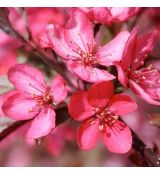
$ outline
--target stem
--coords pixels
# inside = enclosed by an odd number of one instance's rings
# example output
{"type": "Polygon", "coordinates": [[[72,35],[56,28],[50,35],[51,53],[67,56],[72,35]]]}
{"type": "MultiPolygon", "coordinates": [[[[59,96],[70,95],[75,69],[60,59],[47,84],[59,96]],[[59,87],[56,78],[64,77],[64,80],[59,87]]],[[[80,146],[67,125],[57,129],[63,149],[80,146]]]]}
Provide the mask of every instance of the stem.
{"type": "Polygon", "coordinates": [[[137,151],[137,152],[140,156],[144,165],[151,167],[151,166],[154,167],[160,167],[160,157],[153,151],[154,150],[150,148],[145,145],[136,134],[132,131],[133,141],[133,145],[132,145],[134,150],[137,151]]]}

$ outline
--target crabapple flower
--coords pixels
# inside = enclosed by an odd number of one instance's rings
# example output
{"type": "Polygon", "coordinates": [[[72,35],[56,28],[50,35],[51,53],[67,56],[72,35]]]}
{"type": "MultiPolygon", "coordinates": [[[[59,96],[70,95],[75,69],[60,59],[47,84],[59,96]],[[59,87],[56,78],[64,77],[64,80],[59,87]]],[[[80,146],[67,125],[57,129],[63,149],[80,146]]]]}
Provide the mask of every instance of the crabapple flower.
{"type": "Polygon", "coordinates": [[[126,124],[119,120],[119,116],[126,115],[131,112],[135,110],[137,107],[136,103],[129,96],[121,94],[114,94],[114,89],[113,82],[109,81],[105,81],[93,85],[88,91],[81,91],[74,94],[71,97],[69,105],[69,113],[75,120],[83,122],[78,130],[77,135],[77,139],[79,146],[82,150],[90,150],[94,148],[98,141],[99,135],[101,134],[105,145],[111,152],[120,153],[124,153],[128,152],[131,148],[132,142],[132,137],[131,132],[129,128],[126,124]]]}
{"type": "Polygon", "coordinates": [[[27,133],[27,137],[32,138],[37,138],[42,137],[48,135],[55,126],[55,119],[56,115],[55,110],[56,105],[62,101],[66,98],[67,92],[63,78],[59,74],[52,80],[51,87],[47,86],[46,82],[45,82],[43,74],[37,69],[30,66],[26,64],[17,64],[10,69],[8,73],[8,78],[14,86],[16,90],[16,93],[8,98],[3,102],[2,108],[6,116],[7,116],[16,120],[28,120],[32,119],[30,126],[27,133]]]}
{"type": "Polygon", "coordinates": [[[106,70],[101,69],[98,67],[109,66],[115,61],[120,61],[122,56],[123,50],[126,42],[129,36],[129,32],[125,31],[121,32],[107,44],[101,47],[97,46],[96,42],[94,38],[93,29],[93,24],[86,16],[83,12],[73,7],[70,11],[70,16],[67,24],[63,27],[56,25],[51,24],[47,26],[46,33],[41,34],[41,47],[45,48],[46,47],[51,47],[58,55],[62,57],[63,60],[66,64],[69,70],[83,80],[89,82],[96,82],[110,80],[116,78],[106,70]]]}
{"type": "Polygon", "coordinates": [[[156,100],[160,99],[160,73],[158,69],[154,68],[155,67],[151,64],[147,66],[144,66],[144,62],[148,55],[152,50],[157,37],[157,33],[150,33],[143,35],[145,36],[139,37],[137,35],[138,31],[138,27],[135,27],[131,33],[131,34],[126,44],[121,62],[122,63],[115,62],[118,72],[118,78],[121,83],[124,87],[128,87],[128,86],[139,96],[144,100],[149,103],[156,105],[160,105],[160,103],[156,100]]]}
{"type": "Polygon", "coordinates": [[[104,7],[102,8],[80,8],[81,10],[87,14],[90,19],[97,22],[102,24],[111,25],[111,23],[123,22],[126,21],[137,14],[140,10],[141,8],[136,7],[132,8],[128,7],[116,8],[118,7],[104,7]]]}

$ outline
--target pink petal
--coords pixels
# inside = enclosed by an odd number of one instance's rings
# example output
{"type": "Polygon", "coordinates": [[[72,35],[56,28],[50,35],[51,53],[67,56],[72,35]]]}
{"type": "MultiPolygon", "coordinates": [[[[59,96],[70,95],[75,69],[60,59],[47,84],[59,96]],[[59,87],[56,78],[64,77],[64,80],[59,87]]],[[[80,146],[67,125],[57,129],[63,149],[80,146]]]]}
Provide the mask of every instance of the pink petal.
{"type": "Polygon", "coordinates": [[[140,97],[145,101],[151,104],[156,105],[160,105],[160,102],[159,102],[155,100],[148,94],[143,90],[145,89],[142,89],[139,85],[134,82],[135,81],[130,80],[129,82],[130,86],[134,93],[138,95],[140,97]]]}
{"type": "Polygon", "coordinates": [[[99,8],[91,8],[88,13],[88,15],[90,18],[91,19],[94,21],[97,21],[98,23],[110,25],[112,20],[112,16],[108,8],[104,8],[106,7],[101,8],[97,7],[99,8]]]}
{"type": "Polygon", "coordinates": [[[98,63],[105,66],[112,65],[114,61],[120,61],[122,58],[123,51],[125,47],[126,41],[127,41],[130,34],[126,31],[123,31],[121,32],[114,38],[108,43],[98,50],[97,54],[96,55],[98,63]]]}
{"type": "Polygon", "coordinates": [[[105,82],[101,82],[93,85],[88,91],[88,100],[91,105],[98,108],[98,107],[102,108],[100,107],[106,107],[106,106],[108,103],[114,92],[114,86],[112,81],[103,81],[105,82]]]}
{"type": "Polygon", "coordinates": [[[126,95],[121,94],[117,94],[113,96],[112,97],[110,101],[109,108],[109,110],[112,112],[116,115],[126,115],[132,112],[137,109],[137,105],[135,101],[130,97],[126,95]]]}
{"type": "Polygon", "coordinates": [[[24,92],[30,93],[41,94],[46,91],[46,85],[43,74],[37,69],[29,65],[25,64],[17,64],[10,69],[8,73],[8,78],[13,84],[17,90],[24,92]]]}
{"type": "Polygon", "coordinates": [[[118,62],[114,62],[115,67],[116,66],[118,73],[118,79],[122,85],[126,88],[128,87],[128,80],[127,76],[125,72],[122,68],[121,64],[118,62]]]}
{"type": "Polygon", "coordinates": [[[46,32],[42,32],[39,37],[39,40],[41,48],[51,48],[51,44],[47,36],[46,32]]]}
{"type": "Polygon", "coordinates": [[[81,64],[75,61],[74,62],[70,61],[71,62],[67,62],[68,69],[75,73],[78,77],[85,81],[89,82],[93,82],[93,83],[97,82],[110,80],[115,79],[115,76],[114,76],[107,71],[105,70],[103,70],[89,66],[84,66],[81,64]]]}
{"type": "Polygon", "coordinates": [[[82,92],[77,92],[72,95],[70,99],[69,106],[68,104],[69,113],[75,120],[82,121],[94,115],[94,112],[92,107],[88,102],[87,97],[88,93],[85,91],[80,91],[82,92]]]}
{"type": "Polygon", "coordinates": [[[17,92],[18,93],[14,93],[11,97],[10,95],[4,102],[2,106],[3,112],[4,110],[5,115],[16,120],[25,120],[33,118],[34,116],[38,114],[38,110],[36,110],[32,112],[30,110],[34,107],[36,106],[36,101],[31,99],[30,97],[24,96],[24,95],[17,92]]]}
{"type": "Polygon", "coordinates": [[[92,23],[83,12],[75,8],[71,8],[70,11],[70,17],[66,25],[66,28],[69,30],[65,30],[65,36],[66,40],[71,47],[74,45],[71,43],[75,43],[84,51],[88,51],[88,50],[87,44],[91,44],[95,41],[92,39],[94,38],[93,31],[93,25],[92,23]]]}
{"type": "Polygon", "coordinates": [[[104,142],[105,146],[112,152],[117,153],[124,153],[128,152],[131,148],[132,144],[132,137],[131,132],[128,126],[122,122],[118,121],[113,125],[115,126],[110,127],[106,127],[106,132],[104,133],[102,133],[102,135],[104,142]]]}
{"type": "Polygon", "coordinates": [[[99,122],[98,118],[97,120],[93,118],[89,119],[82,123],[80,127],[77,132],[77,138],[78,144],[80,148],[81,149],[87,151],[93,149],[96,145],[98,141],[99,137],[99,122]]]}
{"type": "Polygon", "coordinates": [[[117,21],[120,22],[128,20],[130,18],[135,15],[139,12],[140,8],[136,7],[135,8],[131,7],[120,7],[122,8],[118,7],[114,7],[110,9],[111,13],[113,17],[113,20],[117,22],[117,21]]]}
{"type": "Polygon", "coordinates": [[[0,95],[0,116],[4,116],[5,115],[2,109],[2,106],[3,104],[6,100],[8,98],[14,94],[18,92],[15,92],[17,91],[11,90],[7,92],[2,95],[0,95]]]}
{"type": "Polygon", "coordinates": [[[139,29],[138,27],[135,27],[132,31],[128,40],[127,40],[123,54],[122,60],[121,63],[123,67],[124,70],[128,70],[129,69],[131,65],[134,60],[133,61],[134,57],[135,50],[137,39],[138,28],[139,29]]]}
{"type": "Polygon", "coordinates": [[[135,70],[140,66],[142,65],[144,60],[145,60],[147,55],[151,52],[153,48],[157,38],[157,34],[155,33],[149,33],[145,35],[137,40],[135,51],[135,57],[134,57],[136,61],[135,60],[133,65],[132,63],[132,69],[135,70]]]}
{"type": "Polygon", "coordinates": [[[55,126],[55,117],[56,115],[53,109],[49,107],[48,108],[44,108],[38,115],[38,116],[35,117],[31,124],[29,129],[27,133],[27,137],[32,138],[38,138],[48,135],[55,126]]]}
{"type": "Polygon", "coordinates": [[[61,102],[61,101],[65,100],[65,99],[67,95],[67,91],[64,79],[59,75],[57,75],[53,80],[52,82],[51,89],[50,91],[52,96],[54,102],[55,101],[57,103],[61,102]]]}
{"type": "MultiPolygon", "coordinates": [[[[46,34],[52,48],[58,55],[65,59],[72,59],[74,60],[76,55],[78,54],[74,53],[67,43],[65,39],[64,33],[65,29],[60,26],[51,24],[47,26],[46,30],[46,34]]],[[[44,43],[44,47],[46,43],[42,42],[42,47],[44,43]]],[[[48,44],[48,41],[46,40],[43,41],[47,41],[48,44]]],[[[45,37],[45,36],[46,35],[42,36],[45,37]]]]}

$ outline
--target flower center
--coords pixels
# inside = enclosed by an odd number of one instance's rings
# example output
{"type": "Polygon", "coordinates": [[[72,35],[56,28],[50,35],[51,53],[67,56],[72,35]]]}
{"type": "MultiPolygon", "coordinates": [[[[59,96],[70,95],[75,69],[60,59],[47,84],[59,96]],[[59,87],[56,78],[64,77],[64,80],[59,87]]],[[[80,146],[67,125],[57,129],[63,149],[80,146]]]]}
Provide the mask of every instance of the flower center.
{"type": "MultiPolygon", "coordinates": [[[[130,73],[130,79],[131,79],[137,83],[137,84],[146,85],[152,86],[153,85],[153,81],[156,79],[154,78],[155,76],[158,72],[158,70],[153,68],[152,67],[151,63],[150,65],[146,67],[139,70],[136,70],[130,73]]],[[[160,79],[159,82],[160,84],[160,79]]]]}
{"type": "Polygon", "coordinates": [[[99,130],[103,132],[107,126],[110,127],[111,127],[115,124],[119,117],[111,112],[106,108],[95,108],[96,116],[99,120],[100,124],[99,126],[99,130]]]}

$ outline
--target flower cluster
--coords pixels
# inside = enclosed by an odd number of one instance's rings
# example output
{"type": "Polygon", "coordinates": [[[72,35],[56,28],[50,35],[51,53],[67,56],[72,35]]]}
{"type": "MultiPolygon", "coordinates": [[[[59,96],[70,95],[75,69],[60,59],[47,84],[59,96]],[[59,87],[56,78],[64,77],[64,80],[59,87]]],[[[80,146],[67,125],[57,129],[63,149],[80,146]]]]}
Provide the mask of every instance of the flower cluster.
{"type": "Polygon", "coordinates": [[[121,117],[129,114],[136,110],[138,106],[132,95],[127,95],[126,90],[131,89],[134,94],[148,103],[154,105],[160,105],[160,71],[158,59],[153,56],[156,52],[154,51],[155,47],[159,43],[160,29],[156,23],[149,31],[143,32],[144,25],[137,22],[137,16],[143,13],[144,8],[75,8],[61,9],[43,8],[45,9],[26,8],[26,12],[28,17],[28,25],[27,27],[19,13],[10,7],[9,25],[17,28],[16,32],[17,44],[13,45],[14,39],[4,38],[0,43],[0,48],[1,52],[6,59],[6,64],[2,59],[0,54],[0,74],[8,74],[8,80],[13,84],[14,88],[0,96],[0,115],[4,115],[15,120],[24,120],[29,121],[28,129],[26,135],[30,138],[37,139],[49,135],[50,138],[56,128],[59,117],[57,112],[63,104],[68,110],[69,116],[73,119],[82,122],[77,132],[77,141],[81,150],[92,150],[96,145],[101,135],[105,145],[111,152],[118,153],[126,153],[132,148],[132,133],[130,129],[121,117]],[[15,50],[23,46],[27,51],[31,52],[35,50],[43,57],[43,61],[47,63],[50,75],[47,81],[41,71],[34,66],[29,64],[16,64],[15,50]],[[10,48],[9,53],[3,46],[7,44],[10,48]],[[104,34],[104,28],[110,33],[107,37],[104,34]],[[25,33],[27,36],[27,29],[30,30],[28,37],[19,34],[25,33]],[[49,81],[53,73],[54,75],[53,80],[49,81]],[[43,20],[40,19],[43,14],[43,20]],[[130,19],[134,21],[129,23],[130,19]]]}

